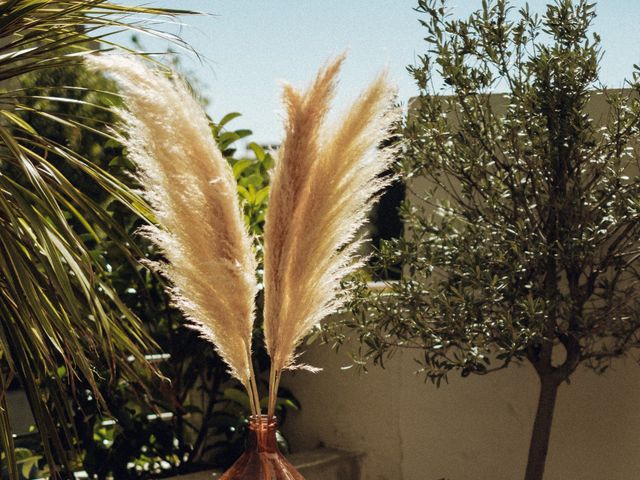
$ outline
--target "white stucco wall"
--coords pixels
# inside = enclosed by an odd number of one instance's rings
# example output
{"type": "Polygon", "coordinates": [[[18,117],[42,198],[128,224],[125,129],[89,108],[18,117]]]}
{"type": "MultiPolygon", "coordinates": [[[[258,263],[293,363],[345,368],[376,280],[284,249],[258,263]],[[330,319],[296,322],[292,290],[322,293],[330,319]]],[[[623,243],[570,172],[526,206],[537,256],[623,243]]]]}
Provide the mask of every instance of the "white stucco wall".
{"type": "MultiPolygon", "coordinates": [[[[304,372],[288,373],[283,381],[302,402],[303,411],[289,415],[284,431],[295,450],[311,448],[321,443],[328,446],[365,452],[365,480],[511,480],[523,478],[529,439],[538,393],[536,375],[530,367],[513,365],[509,369],[482,377],[473,376],[465,379],[455,376],[439,389],[414,374],[416,366],[410,351],[396,355],[385,370],[375,367],[367,374],[359,375],[352,370],[340,370],[349,361],[343,353],[337,354],[322,346],[312,346],[303,357],[305,362],[325,369],[316,375],[304,372]]],[[[582,368],[573,376],[571,385],[561,385],[548,458],[545,480],[634,480],[640,478],[640,367],[629,359],[620,361],[602,377],[582,368]]]]}

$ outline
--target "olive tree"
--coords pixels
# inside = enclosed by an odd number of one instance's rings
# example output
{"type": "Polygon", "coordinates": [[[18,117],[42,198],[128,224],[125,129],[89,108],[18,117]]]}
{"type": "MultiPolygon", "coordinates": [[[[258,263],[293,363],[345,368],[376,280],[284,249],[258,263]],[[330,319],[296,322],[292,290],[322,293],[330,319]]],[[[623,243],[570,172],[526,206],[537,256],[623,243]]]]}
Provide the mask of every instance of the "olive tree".
{"type": "Polygon", "coordinates": [[[639,81],[637,70],[622,90],[607,90],[599,81],[600,41],[591,29],[596,7],[586,1],[556,0],[538,16],[525,7],[517,11],[504,0],[482,1],[482,8],[466,19],[453,18],[443,1],[419,0],[428,49],[416,67],[409,67],[420,89],[404,125],[405,151],[397,166],[409,190],[400,212],[406,229],[403,238],[384,243],[377,254],[381,266],[403,264],[403,277],[380,294],[363,288],[354,308],[361,313],[347,322],[360,335],[362,354],[380,362],[398,347],[418,351],[425,375],[437,384],[452,371],[482,375],[507,367],[514,362],[530,363],[538,374],[540,390],[525,479],[542,479],[558,389],[582,365],[601,373],[617,358],[640,346],[639,268],[640,264],[640,183],[635,152],[640,123],[639,81]],[[595,101],[605,106],[600,116],[588,114],[595,101]]]}

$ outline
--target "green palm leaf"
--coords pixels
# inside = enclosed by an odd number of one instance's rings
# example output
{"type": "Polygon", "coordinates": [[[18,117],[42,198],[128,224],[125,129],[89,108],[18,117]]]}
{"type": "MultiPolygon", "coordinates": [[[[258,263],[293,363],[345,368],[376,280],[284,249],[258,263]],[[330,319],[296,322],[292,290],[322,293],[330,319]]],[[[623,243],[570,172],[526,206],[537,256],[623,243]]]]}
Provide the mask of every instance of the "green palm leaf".
{"type": "Polygon", "coordinates": [[[68,476],[73,466],[74,429],[73,406],[68,393],[78,381],[87,382],[100,402],[95,379],[96,364],[124,378],[135,379],[151,343],[138,321],[119,299],[108,283],[106,266],[95,258],[87,245],[87,239],[96,244],[104,234],[120,242],[123,254],[133,258],[132,243],[104,206],[76,187],[69,173],[86,176],[96,185],[143,216],[149,214],[146,205],[122,183],[86,158],[45,137],[27,119],[29,114],[73,128],[102,129],[92,119],[61,115],[30,106],[38,99],[49,103],[75,101],[64,96],[35,95],[20,87],[22,78],[30,72],[79,64],[83,56],[101,48],[121,48],[109,39],[115,33],[131,29],[170,39],[188,49],[178,38],[153,29],[144,19],[159,15],[172,17],[190,12],[154,8],[122,6],[102,0],[0,0],[0,446],[4,453],[10,478],[17,479],[19,475],[5,393],[13,379],[17,378],[25,391],[35,419],[52,476],[68,476]]]}

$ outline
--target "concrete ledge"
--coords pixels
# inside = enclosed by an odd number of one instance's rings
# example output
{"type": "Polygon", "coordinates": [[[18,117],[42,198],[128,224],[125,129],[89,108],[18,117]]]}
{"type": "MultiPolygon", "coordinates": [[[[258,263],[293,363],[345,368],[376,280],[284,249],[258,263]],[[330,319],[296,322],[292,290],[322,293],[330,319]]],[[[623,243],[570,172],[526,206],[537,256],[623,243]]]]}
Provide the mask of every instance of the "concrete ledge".
{"type": "MultiPolygon", "coordinates": [[[[288,458],[291,462],[305,478],[305,480],[362,480],[362,472],[361,465],[364,454],[351,452],[328,448],[320,448],[313,450],[290,455],[288,458]]],[[[170,480],[212,480],[218,478],[222,474],[218,471],[204,471],[171,478],[170,480]]]]}
{"type": "Polygon", "coordinates": [[[292,463],[305,478],[305,480],[362,480],[362,469],[361,465],[364,454],[324,448],[314,450],[291,455],[289,459],[292,463]]]}

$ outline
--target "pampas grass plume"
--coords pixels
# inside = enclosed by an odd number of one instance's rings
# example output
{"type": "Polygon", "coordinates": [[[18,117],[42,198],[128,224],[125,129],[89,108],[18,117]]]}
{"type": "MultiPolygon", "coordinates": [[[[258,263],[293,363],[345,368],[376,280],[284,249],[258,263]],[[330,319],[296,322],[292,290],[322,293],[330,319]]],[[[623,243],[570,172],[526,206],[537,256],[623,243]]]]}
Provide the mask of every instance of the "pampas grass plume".
{"type": "Polygon", "coordinates": [[[309,89],[302,93],[288,85],[283,89],[287,115],[284,143],[279,151],[271,186],[265,229],[265,324],[265,342],[272,361],[271,400],[275,397],[280,371],[295,366],[295,348],[309,331],[325,317],[337,311],[346,299],[339,294],[341,279],[362,265],[363,259],[357,255],[361,242],[356,236],[379,192],[390,182],[390,178],[380,176],[392,162],[393,149],[375,150],[388,135],[392,124],[397,118],[397,111],[391,108],[394,92],[383,73],[378,77],[333,127],[326,127],[326,116],[335,91],[337,75],[344,60],[342,55],[322,69],[309,89]]]}
{"type": "Polygon", "coordinates": [[[112,55],[97,55],[88,60],[91,67],[103,70],[113,76],[121,88],[126,108],[119,112],[123,120],[123,144],[127,147],[130,157],[139,167],[137,176],[144,189],[143,194],[148,201],[160,225],[146,227],[143,233],[160,247],[167,261],[154,266],[174,284],[170,293],[174,303],[183,311],[196,329],[213,344],[229,367],[230,373],[236,377],[249,389],[252,376],[251,357],[251,342],[257,284],[255,274],[256,265],[251,239],[246,229],[236,192],[236,184],[231,168],[214,142],[207,117],[182,81],[170,80],[162,73],[132,56],[112,55]]]}

